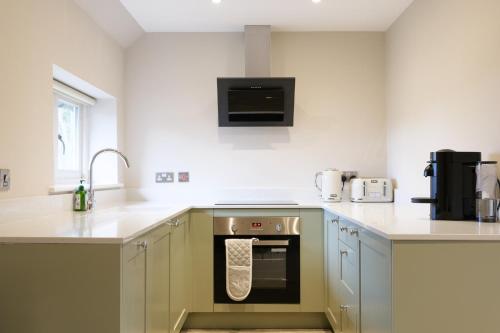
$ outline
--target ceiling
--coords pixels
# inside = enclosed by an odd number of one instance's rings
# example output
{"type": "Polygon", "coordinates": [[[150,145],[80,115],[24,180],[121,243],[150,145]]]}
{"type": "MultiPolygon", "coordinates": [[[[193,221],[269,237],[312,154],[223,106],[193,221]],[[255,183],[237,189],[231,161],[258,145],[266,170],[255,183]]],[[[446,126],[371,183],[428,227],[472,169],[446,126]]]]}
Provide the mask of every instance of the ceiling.
{"type": "Polygon", "coordinates": [[[144,33],[143,29],[138,24],[120,2],[120,0],[74,0],[76,4],[80,7],[105,31],[124,48],[128,47],[144,33]]]}
{"type": "Polygon", "coordinates": [[[390,26],[414,0],[322,0],[318,3],[314,3],[310,0],[221,0],[220,4],[215,4],[210,0],[120,0],[131,15],[146,32],[184,31],[188,32],[197,31],[242,31],[244,25],[272,25],[274,31],[386,31],[390,26]]]}

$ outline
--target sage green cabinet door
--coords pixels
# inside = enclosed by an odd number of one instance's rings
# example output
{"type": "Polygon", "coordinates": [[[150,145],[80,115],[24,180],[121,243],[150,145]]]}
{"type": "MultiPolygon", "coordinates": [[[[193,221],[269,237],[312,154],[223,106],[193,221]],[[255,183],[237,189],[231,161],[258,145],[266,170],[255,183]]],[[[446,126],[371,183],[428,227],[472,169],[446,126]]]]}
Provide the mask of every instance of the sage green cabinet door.
{"type": "Polygon", "coordinates": [[[172,229],[171,233],[170,254],[170,332],[173,333],[179,333],[188,313],[188,308],[190,301],[189,296],[189,291],[188,268],[190,264],[188,260],[187,237],[186,231],[187,227],[187,223],[185,219],[180,219],[180,224],[172,229]]]}
{"type": "Polygon", "coordinates": [[[214,312],[213,299],[213,209],[195,209],[190,212],[189,230],[191,267],[191,289],[192,297],[191,312],[214,312]]]}
{"type": "Polygon", "coordinates": [[[324,272],[324,262],[323,258],[324,250],[323,236],[324,232],[324,214],[322,210],[316,209],[300,209],[300,287],[301,291],[300,308],[300,312],[323,312],[325,307],[324,272]]]}
{"type": "Polygon", "coordinates": [[[168,233],[158,235],[158,237],[151,237],[147,250],[147,296],[146,301],[147,317],[147,333],[169,333],[170,326],[169,323],[170,303],[169,284],[170,277],[169,276],[170,269],[169,265],[170,259],[169,255],[170,249],[170,237],[168,233]]]}
{"type": "Polygon", "coordinates": [[[367,232],[362,232],[359,250],[360,254],[360,328],[362,333],[390,333],[392,325],[392,304],[391,279],[392,275],[391,262],[391,242],[387,240],[367,232]]]}
{"type": "Polygon", "coordinates": [[[325,250],[325,256],[327,268],[326,281],[327,298],[326,299],[326,314],[334,329],[338,329],[340,321],[339,292],[340,273],[339,270],[339,229],[338,218],[332,215],[327,214],[325,217],[326,245],[325,250]]]}
{"type": "Polygon", "coordinates": [[[123,267],[123,295],[124,317],[123,321],[125,333],[146,333],[146,250],[138,250],[136,254],[129,258],[124,258],[125,260],[123,267]]]}

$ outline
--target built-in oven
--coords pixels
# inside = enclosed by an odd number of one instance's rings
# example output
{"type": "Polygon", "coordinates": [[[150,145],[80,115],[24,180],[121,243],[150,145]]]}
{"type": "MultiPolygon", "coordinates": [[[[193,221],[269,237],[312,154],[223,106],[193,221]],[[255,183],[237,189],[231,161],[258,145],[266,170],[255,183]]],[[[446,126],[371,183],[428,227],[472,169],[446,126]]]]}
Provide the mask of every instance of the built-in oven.
{"type": "Polygon", "coordinates": [[[300,304],[300,217],[214,217],[214,303],[280,304],[300,304]],[[230,299],[226,291],[226,253],[225,242],[227,238],[249,239],[253,238],[252,263],[252,286],[250,294],[244,301],[236,302],[230,299]]]}

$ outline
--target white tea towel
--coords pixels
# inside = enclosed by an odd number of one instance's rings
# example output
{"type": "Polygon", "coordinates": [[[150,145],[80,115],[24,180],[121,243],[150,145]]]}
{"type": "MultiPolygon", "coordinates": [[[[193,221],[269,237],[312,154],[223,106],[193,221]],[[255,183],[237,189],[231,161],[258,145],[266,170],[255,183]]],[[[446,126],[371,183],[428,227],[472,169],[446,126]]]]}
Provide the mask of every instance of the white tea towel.
{"type": "Polygon", "coordinates": [[[226,257],[226,290],[229,297],[235,301],[242,301],[246,299],[250,293],[252,286],[252,244],[254,239],[225,239],[226,257]]]}

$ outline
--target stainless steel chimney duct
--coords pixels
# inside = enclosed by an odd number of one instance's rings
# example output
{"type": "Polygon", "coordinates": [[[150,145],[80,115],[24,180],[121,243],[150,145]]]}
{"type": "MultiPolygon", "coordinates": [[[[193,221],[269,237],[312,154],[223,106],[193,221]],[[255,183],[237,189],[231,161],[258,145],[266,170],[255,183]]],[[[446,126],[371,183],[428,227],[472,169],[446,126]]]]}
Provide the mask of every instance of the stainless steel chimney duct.
{"type": "Polygon", "coordinates": [[[270,77],[271,71],[271,25],[245,25],[244,29],[245,35],[245,73],[246,77],[270,77]]]}

